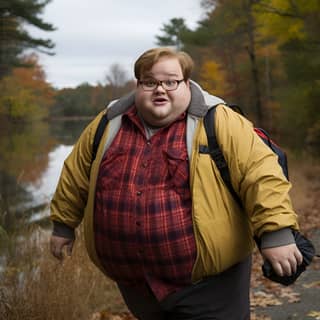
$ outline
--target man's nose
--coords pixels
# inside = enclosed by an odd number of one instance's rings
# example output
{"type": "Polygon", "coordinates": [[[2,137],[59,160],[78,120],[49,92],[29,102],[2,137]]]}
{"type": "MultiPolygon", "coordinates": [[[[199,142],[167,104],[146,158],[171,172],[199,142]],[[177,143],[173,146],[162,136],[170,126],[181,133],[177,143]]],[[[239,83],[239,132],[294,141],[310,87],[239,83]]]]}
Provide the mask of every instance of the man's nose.
{"type": "Polygon", "coordinates": [[[166,91],[163,87],[162,83],[160,82],[159,82],[154,90],[156,91],[160,91],[165,92],[166,91]]]}

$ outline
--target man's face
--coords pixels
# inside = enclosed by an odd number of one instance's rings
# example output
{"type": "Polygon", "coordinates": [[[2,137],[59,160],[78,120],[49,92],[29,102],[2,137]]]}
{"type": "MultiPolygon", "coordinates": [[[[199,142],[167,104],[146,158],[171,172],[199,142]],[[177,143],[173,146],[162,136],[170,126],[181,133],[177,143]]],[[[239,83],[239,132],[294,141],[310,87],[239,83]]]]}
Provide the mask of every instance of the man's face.
{"type": "MultiPolygon", "coordinates": [[[[189,81],[181,81],[176,90],[170,91],[166,90],[160,85],[159,85],[151,91],[145,91],[138,82],[135,97],[136,107],[138,111],[148,125],[156,127],[162,127],[167,125],[174,121],[175,119],[187,109],[191,99],[191,95],[189,81]]],[[[150,80],[162,81],[169,80],[179,80],[183,79],[183,74],[178,59],[174,58],[163,57],[159,61],[155,63],[151,69],[141,76],[141,81],[150,80]]]]}

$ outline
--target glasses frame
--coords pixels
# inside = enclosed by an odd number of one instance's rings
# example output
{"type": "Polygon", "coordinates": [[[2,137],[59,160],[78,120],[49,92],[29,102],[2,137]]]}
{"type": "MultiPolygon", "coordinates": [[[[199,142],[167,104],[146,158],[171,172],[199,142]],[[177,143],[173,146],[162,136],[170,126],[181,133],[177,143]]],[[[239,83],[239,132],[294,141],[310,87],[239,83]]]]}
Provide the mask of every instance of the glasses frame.
{"type": "Polygon", "coordinates": [[[151,80],[154,80],[156,85],[155,86],[151,88],[147,87],[144,86],[144,82],[147,80],[139,80],[138,82],[141,86],[144,91],[153,91],[159,87],[159,84],[164,90],[168,91],[172,91],[177,90],[180,84],[180,83],[184,81],[184,79],[177,80],[173,80],[167,79],[162,81],[154,79],[151,80]],[[168,89],[164,83],[167,81],[172,81],[176,83],[176,87],[173,89],[168,89]]]}

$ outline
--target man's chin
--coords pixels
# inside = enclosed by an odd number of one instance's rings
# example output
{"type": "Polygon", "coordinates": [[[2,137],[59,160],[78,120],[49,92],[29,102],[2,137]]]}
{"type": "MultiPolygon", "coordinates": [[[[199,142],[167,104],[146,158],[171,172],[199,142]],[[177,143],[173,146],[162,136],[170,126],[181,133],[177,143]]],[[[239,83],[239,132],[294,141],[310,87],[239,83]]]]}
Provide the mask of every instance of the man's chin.
{"type": "Polygon", "coordinates": [[[169,124],[171,121],[167,114],[166,115],[162,114],[161,115],[157,114],[158,115],[153,115],[153,117],[149,117],[146,121],[148,125],[152,127],[157,128],[163,127],[169,124]]]}

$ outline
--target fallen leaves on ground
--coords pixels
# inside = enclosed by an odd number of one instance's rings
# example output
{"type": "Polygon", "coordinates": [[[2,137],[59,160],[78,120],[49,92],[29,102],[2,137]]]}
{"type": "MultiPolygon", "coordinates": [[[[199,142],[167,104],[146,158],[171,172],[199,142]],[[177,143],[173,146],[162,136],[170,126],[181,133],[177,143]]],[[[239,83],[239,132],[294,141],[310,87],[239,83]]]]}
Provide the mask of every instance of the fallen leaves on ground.
{"type": "Polygon", "coordinates": [[[135,320],[136,318],[131,315],[132,314],[126,313],[112,313],[108,311],[102,311],[100,312],[96,312],[91,316],[90,320],[135,320]]]}
{"type": "Polygon", "coordinates": [[[320,311],[310,311],[307,315],[307,316],[315,318],[316,320],[320,320],[320,311]]]}
{"type": "Polygon", "coordinates": [[[312,282],[307,284],[303,284],[303,287],[308,288],[320,288],[320,280],[318,281],[312,282]]]}
{"type": "Polygon", "coordinates": [[[272,318],[268,317],[270,316],[264,315],[260,315],[253,313],[251,313],[251,318],[249,319],[254,320],[272,320],[272,318]]]}
{"type": "Polygon", "coordinates": [[[287,303],[296,303],[300,301],[300,294],[296,292],[291,288],[285,287],[286,288],[281,288],[279,295],[280,298],[284,298],[285,299],[287,303]]]}
{"type": "Polygon", "coordinates": [[[267,293],[263,291],[258,291],[253,293],[252,293],[250,298],[251,302],[251,307],[257,307],[257,306],[261,307],[265,307],[273,305],[281,305],[282,303],[280,300],[275,297],[275,295],[267,293]]]}

